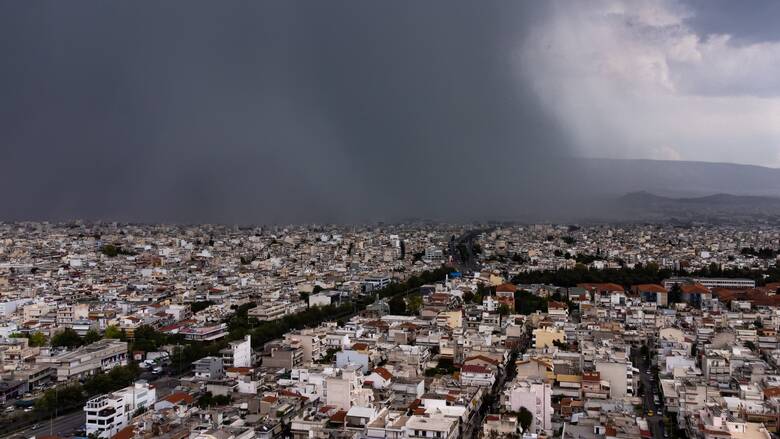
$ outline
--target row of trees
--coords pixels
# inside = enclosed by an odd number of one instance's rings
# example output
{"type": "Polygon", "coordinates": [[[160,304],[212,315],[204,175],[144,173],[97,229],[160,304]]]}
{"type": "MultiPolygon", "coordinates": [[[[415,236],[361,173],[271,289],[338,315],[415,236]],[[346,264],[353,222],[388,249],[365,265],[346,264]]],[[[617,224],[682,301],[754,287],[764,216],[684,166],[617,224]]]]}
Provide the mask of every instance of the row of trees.
{"type": "Polygon", "coordinates": [[[552,284],[565,287],[573,287],[580,283],[602,283],[609,282],[627,286],[646,283],[657,283],[664,279],[676,274],[673,270],[659,268],[656,264],[637,265],[633,268],[627,268],[596,270],[591,270],[584,265],[579,264],[571,269],[537,271],[521,273],[512,278],[512,282],[516,284],[552,284]]]}
{"type": "Polygon", "coordinates": [[[100,249],[101,253],[109,257],[115,257],[119,255],[135,255],[136,253],[130,250],[125,249],[121,246],[112,244],[105,244],[100,249]]]}
{"type": "Polygon", "coordinates": [[[619,284],[628,287],[636,284],[659,283],[664,279],[675,275],[684,276],[717,277],[734,278],[747,278],[755,280],[758,285],[780,281],[780,268],[774,267],[763,270],[756,270],[748,268],[730,268],[724,269],[718,264],[713,263],[696,271],[675,271],[660,267],[653,263],[643,265],[639,264],[633,268],[626,267],[615,269],[591,270],[584,265],[579,264],[571,269],[537,271],[521,273],[513,277],[512,282],[516,284],[530,284],[535,283],[552,284],[565,287],[571,287],[581,283],[602,283],[606,282],[619,284]]]}
{"type": "Polygon", "coordinates": [[[39,398],[35,402],[35,408],[38,413],[48,416],[56,412],[63,412],[82,407],[86,400],[94,396],[111,392],[130,385],[135,381],[140,374],[140,370],[134,362],[127,366],[118,366],[105,373],[95,375],[86,380],[82,384],[76,383],[48,390],[39,398]]]}
{"type": "Polygon", "coordinates": [[[9,336],[12,338],[27,338],[28,342],[31,347],[36,347],[45,346],[48,342],[53,347],[65,347],[70,349],[85,345],[91,344],[104,338],[125,339],[125,333],[115,326],[108,326],[103,335],[91,328],[84,336],[80,336],[76,331],[71,328],[67,328],[53,335],[50,340],[40,331],[25,334],[19,333],[14,333],[9,336]]]}

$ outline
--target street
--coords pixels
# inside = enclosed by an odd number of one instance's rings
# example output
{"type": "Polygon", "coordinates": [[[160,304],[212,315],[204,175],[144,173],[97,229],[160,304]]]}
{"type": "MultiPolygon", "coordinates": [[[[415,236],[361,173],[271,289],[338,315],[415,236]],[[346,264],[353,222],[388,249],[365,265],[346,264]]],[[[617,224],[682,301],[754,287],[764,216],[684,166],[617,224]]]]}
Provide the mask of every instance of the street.
{"type": "Polygon", "coordinates": [[[640,395],[643,402],[643,415],[647,418],[648,425],[651,430],[652,434],[655,439],[660,439],[664,438],[663,405],[663,401],[659,399],[662,404],[656,405],[654,402],[654,396],[656,393],[656,380],[651,380],[652,372],[648,366],[647,368],[641,355],[637,355],[638,360],[637,362],[640,373],[640,379],[643,387],[643,391],[640,395]],[[653,411],[653,416],[647,416],[649,411],[653,411]]]}
{"type": "Polygon", "coordinates": [[[449,247],[449,252],[452,257],[455,268],[462,272],[475,272],[479,270],[479,265],[475,257],[473,249],[474,241],[481,233],[485,232],[485,230],[472,230],[466,232],[459,237],[450,240],[449,247]],[[460,249],[464,247],[466,255],[462,255],[460,249]]]}
{"type": "MultiPolygon", "coordinates": [[[[45,421],[38,422],[38,428],[33,429],[32,426],[7,435],[10,438],[30,438],[34,436],[50,435],[65,437],[72,437],[81,426],[85,424],[85,413],[80,410],[45,421]]],[[[148,380],[155,385],[158,400],[172,393],[173,390],[177,384],[177,378],[165,376],[155,380],[148,380]]]]}

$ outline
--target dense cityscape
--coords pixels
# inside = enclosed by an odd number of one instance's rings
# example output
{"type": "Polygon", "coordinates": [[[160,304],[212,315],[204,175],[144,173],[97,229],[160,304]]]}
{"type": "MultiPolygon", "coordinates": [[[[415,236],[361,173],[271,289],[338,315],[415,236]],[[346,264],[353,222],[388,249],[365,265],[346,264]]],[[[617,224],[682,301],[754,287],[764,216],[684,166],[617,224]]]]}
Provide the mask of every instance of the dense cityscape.
{"type": "Polygon", "coordinates": [[[720,226],[496,224],[455,225],[420,223],[355,227],[335,226],[244,227],[25,222],[0,224],[0,340],[2,435],[11,437],[170,438],[496,438],[632,438],[636,437],[769,438],[780,428],[780,349],[777,330],[780,325],[780,272],[777,267],[780,232],[766,226],[720,226]]]}

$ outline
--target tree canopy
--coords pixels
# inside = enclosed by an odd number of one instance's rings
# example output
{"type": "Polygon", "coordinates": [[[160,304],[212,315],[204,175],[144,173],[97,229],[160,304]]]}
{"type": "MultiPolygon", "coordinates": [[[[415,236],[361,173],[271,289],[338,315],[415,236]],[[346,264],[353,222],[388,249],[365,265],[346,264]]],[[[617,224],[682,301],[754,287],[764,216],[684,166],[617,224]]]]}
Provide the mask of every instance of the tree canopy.
{"type": "Polygon", "coordinates": [[[64,330],[54,335],[51,339],[51,343],[52,347],[62,347],[73,348],[81,346],[84,342],[77,332],[71,328],[67,327],[64,330]]]}

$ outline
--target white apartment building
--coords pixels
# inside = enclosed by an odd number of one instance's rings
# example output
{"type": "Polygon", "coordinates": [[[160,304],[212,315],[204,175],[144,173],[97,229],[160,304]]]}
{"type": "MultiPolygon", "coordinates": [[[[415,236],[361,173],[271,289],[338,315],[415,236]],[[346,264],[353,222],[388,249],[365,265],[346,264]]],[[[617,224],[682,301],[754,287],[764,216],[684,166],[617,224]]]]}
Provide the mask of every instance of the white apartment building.
{"type": "Polygon", "coordinates": [[[421,438],[452,439],[458,437],[458,418],[451,417],[447,417],[443,415],[425,416],[415,415],[408,418],[405,427],[408,438],[421,438]]]}
{"type": "Polygon", "coordinates": [[[529,429],[532,432],[538,433],[542,431],[552,431],[552,418],[553,408],[551,403],[552,389],[550,384],[545,382],[541,379],[530,379],[513,382],[511,386],[504,391],[504,405],[508,411],[518,412],[523,407],[533,414],[533,421],[529,429]]]}
{"type": "Polygon", "coordinates": [[[610,398],[615,399],[621,399],[629,396],[633,396],[635,391],[638,374],[634,374],[635,370],[630,362],[616,361],[595,361],[595,369],[599,372],[602,379],[610,382],[610,398]]]}
{"type": "Polygon", "coordinates": [[[753,279],[739,278],[689,278],[673,277],[663,281],[663,286],[668,289],[671,289],[673,285],[677,284],[696,283],[700,284],[708,288],[755,288],[756,283],[753,279]]]}
{"type": "Polygon", "coordinates": [[[246,335],[244,340],[239,342],[230,342],[230,348],[232,351],[232,367],[252,367],[252,358],[251,335],[246,335]]]}
{"type": "Polygon", "coordinates": [[[372,407],[374,399],[373,389],[363,389],[363,377],[358,370],[350,368],[343,368],[336,376],[328,377],[326,380],[325,390],[326,404],[344,410],[349,410],[352,406],[368,407],[372,407]]]}
{"type": "Polygon", "coordinates": [[[112,437],[128,425],[134,414],[139,409],[152,406],[156,400],[156,390],[144,381],[138,381],[134,385],[109,394],[102,395],[88,400],[84,408],[86,419],[86,435],[101,438],[108,438],[112,437]]]}

